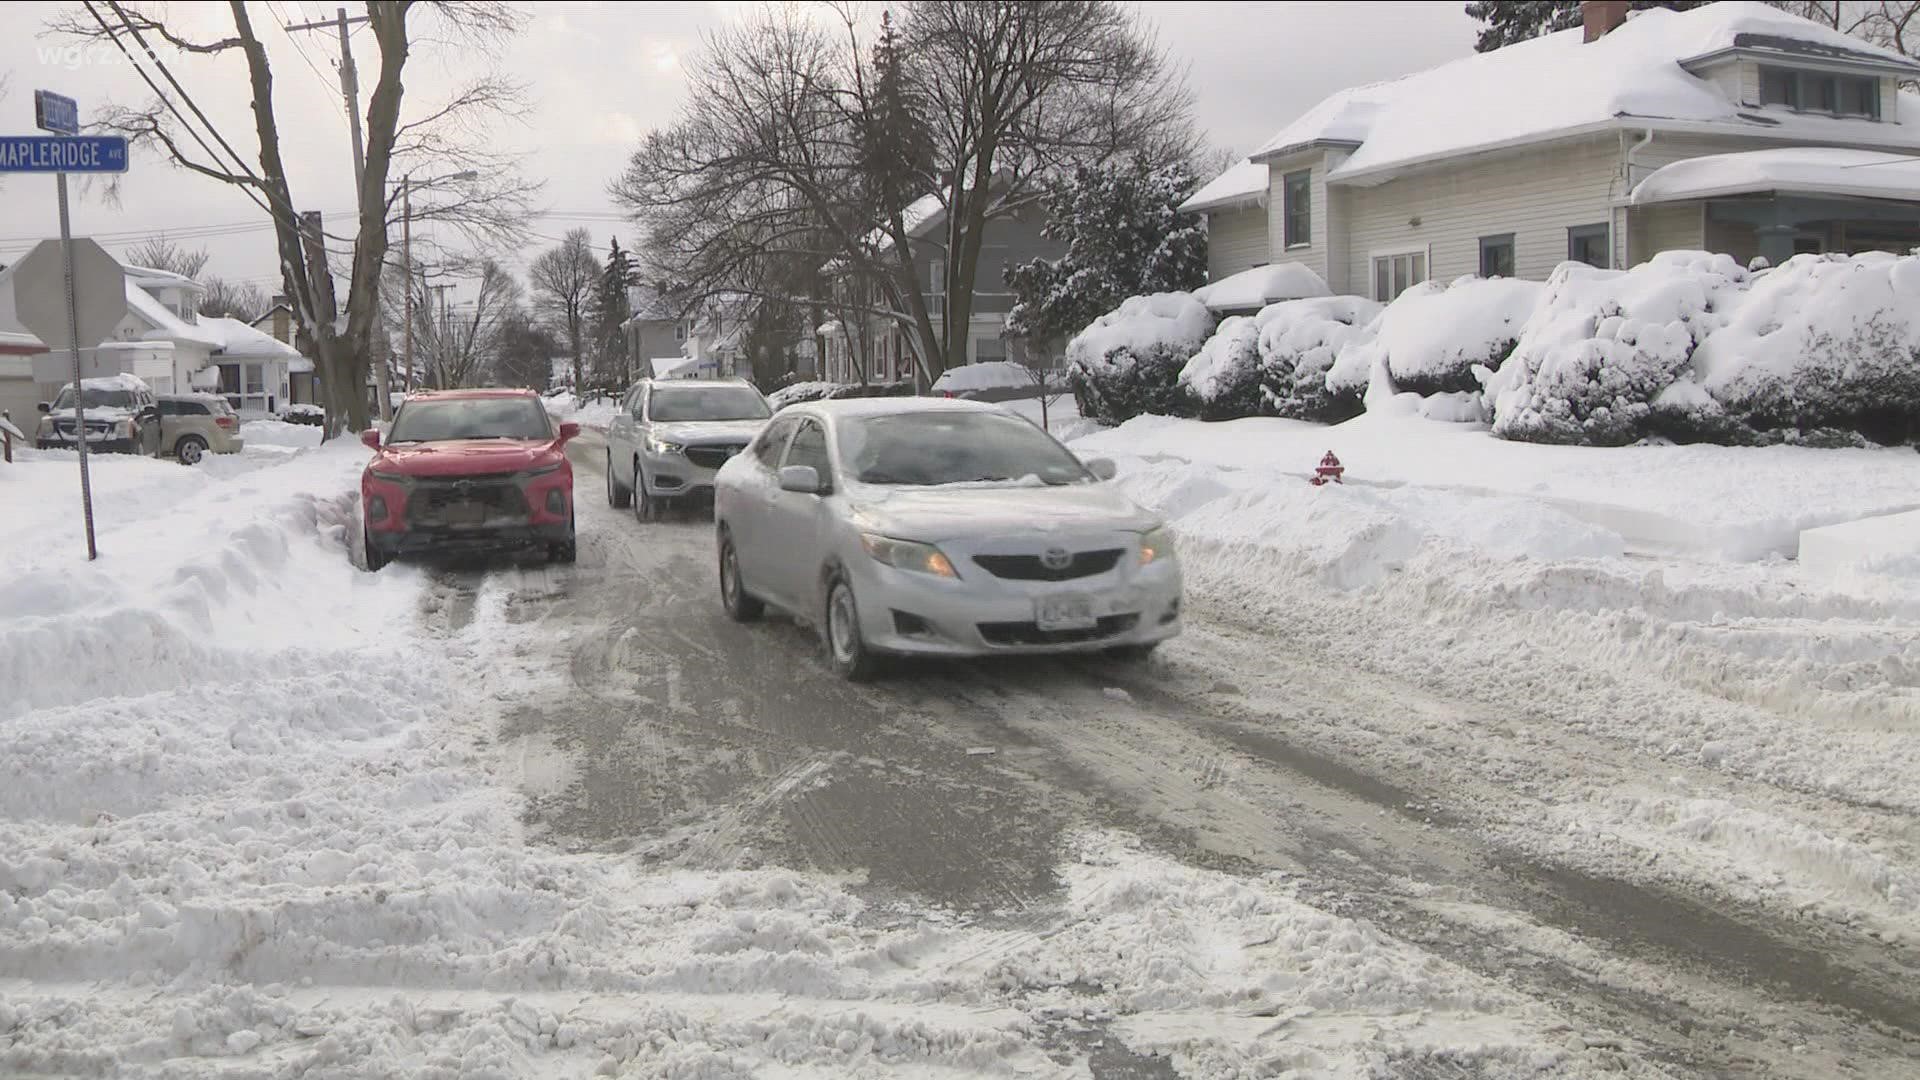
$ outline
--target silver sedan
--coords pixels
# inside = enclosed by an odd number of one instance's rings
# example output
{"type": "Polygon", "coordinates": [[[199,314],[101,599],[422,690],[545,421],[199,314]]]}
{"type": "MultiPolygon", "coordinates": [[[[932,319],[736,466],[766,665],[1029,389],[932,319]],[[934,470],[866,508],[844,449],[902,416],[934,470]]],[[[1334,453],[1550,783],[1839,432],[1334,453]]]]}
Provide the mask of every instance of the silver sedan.
{"type": "Polygon", "coordinates": [[[995,406],[976,402],[920,398],[831,401],[794,406],[778,414],[745,452],[727,463],[716,476],[716,519],[720,587],[726,611],[738,621],[756,619],[769,604],[818,625],[834,668],[850,679],[867,678],[886,654],[955,656],[1104,650],[1137,658],[1180,631],[1181,575],[1169,529],[1110,485],[1112,462],[1083,462],[1032,423],[995,406]]]}

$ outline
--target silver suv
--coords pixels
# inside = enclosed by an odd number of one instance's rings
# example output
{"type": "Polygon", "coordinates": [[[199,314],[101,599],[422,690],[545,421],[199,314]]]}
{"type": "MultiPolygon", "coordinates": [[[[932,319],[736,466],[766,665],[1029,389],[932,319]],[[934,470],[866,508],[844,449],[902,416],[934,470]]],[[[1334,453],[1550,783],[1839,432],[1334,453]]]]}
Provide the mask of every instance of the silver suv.
{"type": "Polygon", "coordinates": [[[225,398],[212,394],[162,395],[157,397],[161,421],[161,453],[171,455],[184,465],[196,465],[206,453],[233,454],[243,450],[239,418],[225,398]]]}
{"type": "Polygon", "coordinates": [[[609,504],[619,509],[631,505],[641,520],[653,518],[666,500],[712,493],[715,472],[756,437],[772,413],[761,393],[743,380],[650,380],[639,383],[628,394],[608,428],[607,479],[609,504]]]}

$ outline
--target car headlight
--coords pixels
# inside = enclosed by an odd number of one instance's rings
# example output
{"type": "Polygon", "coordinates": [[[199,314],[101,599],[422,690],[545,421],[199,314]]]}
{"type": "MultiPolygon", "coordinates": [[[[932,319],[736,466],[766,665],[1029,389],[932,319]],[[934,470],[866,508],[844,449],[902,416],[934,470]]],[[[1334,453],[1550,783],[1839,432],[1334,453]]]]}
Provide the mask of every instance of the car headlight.
{"type": "Polygon", "coordinates": [[[1173,558],[1175,553],[1174,535],[1171,528],[1163,525],[1147,531],[1142,537],[1140,552],[1140,565],[1144,566],[1154,562],[1173,558]]]}
{"type": "Polygon", "coordinates": [[[662,439],[649,435],[646,440],[646,447],[649,452],[657,455],[666,454],[676,454],[682,452],[685,448],[683,444],[662,439]]]}
{"type": "Polygon", "coordinates": [[[561,469],[563,463],[556,461],[550,464],[526,470],[518,475],[523,479],[530,479],[553,474],[561,469]]]}
{"type": "Polygon", "coordinates": [[[950,579],[957,579],[958,574],[950,560],[934,545],[891,538],[877,534],[863,533],[861,538],[864,549],[875,560],[895,568],[950,579]]]}

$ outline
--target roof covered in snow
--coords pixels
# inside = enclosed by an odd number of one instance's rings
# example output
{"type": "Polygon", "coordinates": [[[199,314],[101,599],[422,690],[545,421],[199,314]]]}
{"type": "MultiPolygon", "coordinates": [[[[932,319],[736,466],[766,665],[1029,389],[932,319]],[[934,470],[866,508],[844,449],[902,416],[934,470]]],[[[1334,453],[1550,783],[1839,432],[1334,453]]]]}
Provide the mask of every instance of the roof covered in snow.
{"type": "Polygon", "coordinates": [[[206,288],[192,278],[167,270],[123,264],[123,269],[129,278],[144,285],[160,287],[176,287],[190,289],[197,292],[204,292],[206,288]]]}
{"type": "Polygon", "coordinates": [[[126,298],[129,310],[154,327],[146,336],[149,340],[160,339],[194,342],[217,349],[221,343],[218,337],[181,318],[139,284],[138,280],[130,274],[127,280],[126,298]]]}
{"type": "Polygon", "coordinates": [[[1387,180],[1398,170],[1459,155],[1616,128],[1722,132],[1807,142],[1920,148],[1920,125],[1754,110],[1730,99],[1718,85],[1690,71],[1736,53],[1797,57],[1920,74],[1919,63],[1814,22],[1750,0],[1727,0],[1681,12],[1655,8],[1633,14],[1623,26],[1589,44],[1578,27],[1462,59],[1390,82],[1339,91],[1281,131],[1251,156],[1256,162],[1318,144],[1352,145],[1352,155],[1328,172],[1329,181],[1387,180]]]}
{"type": "Polygon", "coordinates": [[[1635,187],[1630,200],[1636,205],[1779,191],[1920,201],[1920,156],[1832,147],[1789,147],[1705,156],[1676,162],[1658,169],[1635,187]]]}
{"type": "Polygon", "coordinates": [[[1204,185],[1180,205],[1180,211],[1191,213],[1253,203],[1266,195],[1269,184],[1269,170],[1266,164],[1244,159],[1204,185]]]}
{"type": "Polygon", "coordinates": [[[242,359],[281,360],[289,362],[291,370],[302,370],[291,366],[296,362],[306,362],[304,357],[292,347],[242,321],[226,317],[211,317],[201,316],[197,328],[217,342],[218,356],[223,359],[242,359]]]}
{"type": "Polygon", "coordinates": [[[1288,262],[1251,268],[1194,291],[1193,297],[1215,313],[1258,309],[1278,301],[1332,295],[1328,285],[1315,271],[1301,263],[1288,262]]]}

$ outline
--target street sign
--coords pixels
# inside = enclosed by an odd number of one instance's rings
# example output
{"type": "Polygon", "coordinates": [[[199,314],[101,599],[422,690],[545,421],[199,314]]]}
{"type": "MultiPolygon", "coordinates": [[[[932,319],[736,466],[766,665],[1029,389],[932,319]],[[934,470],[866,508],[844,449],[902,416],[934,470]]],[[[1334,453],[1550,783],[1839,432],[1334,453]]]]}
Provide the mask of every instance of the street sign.
{"type": "Polygon", "coordinates": [[[78,104],[74,99],[43,90],[35,90],[36,126],[42,130],[68,136],[77,135],[79,130],[78,104]]]}
{"type": "Polygon", "coordinates": [[[121,136],[50,136],[0,136],[0,173],[122,173],[128,170],[128,142],[121,136]]]}
{"type": "MultiPolygon", "coordinates": [[[[63,265],[60,239],[41,240],[13,269],[17,319],[54,353],[67,352],[74,347],[70,332],[67,285],[63,265]]],[[[92,239],[78,238],[71,241],[73,254],[73,319],[78,331],[78,349],[90,349],[111,336],[127,312],[125,273],[119,262],[92,239]]]]}

